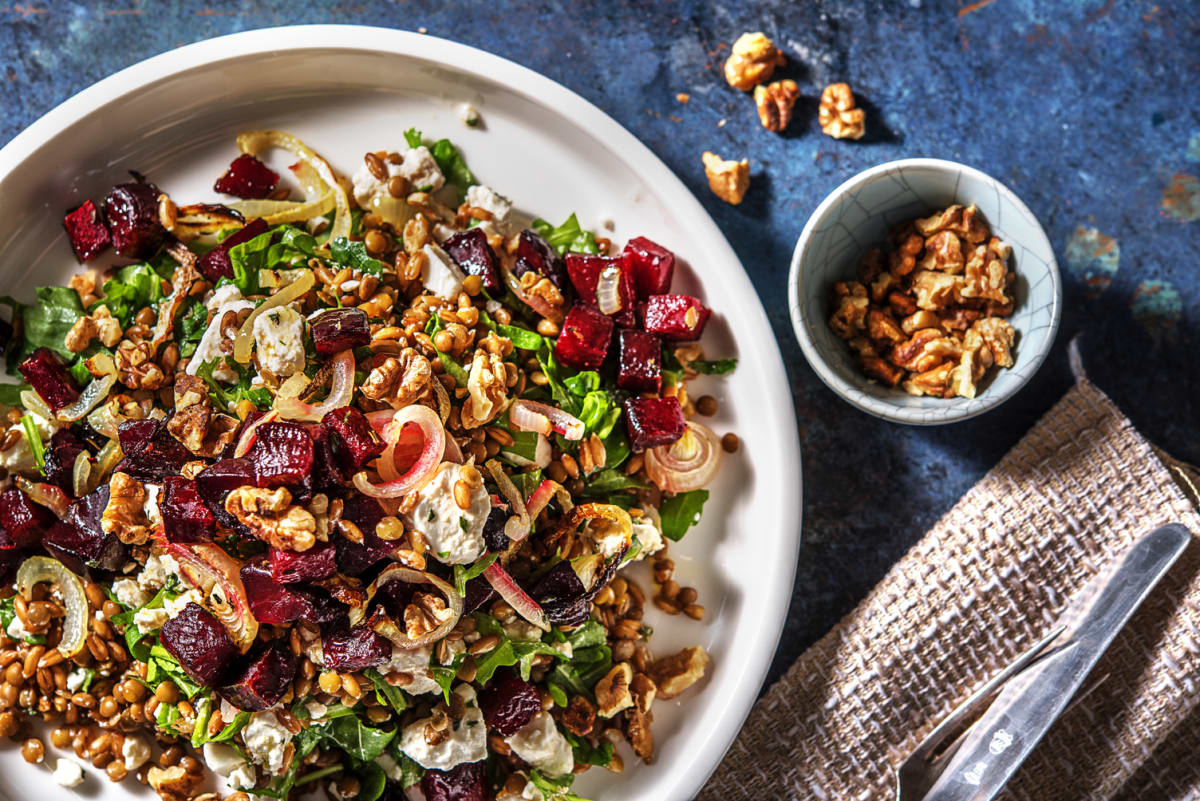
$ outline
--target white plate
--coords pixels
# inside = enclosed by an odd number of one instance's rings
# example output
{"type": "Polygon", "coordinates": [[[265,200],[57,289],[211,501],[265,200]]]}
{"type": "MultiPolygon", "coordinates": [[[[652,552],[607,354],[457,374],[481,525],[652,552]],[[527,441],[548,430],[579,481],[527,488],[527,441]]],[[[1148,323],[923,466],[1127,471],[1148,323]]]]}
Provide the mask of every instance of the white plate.
{"type": "MultiPolygon", "coordinates": [[[[310,26],[242,33],[184,47],[137,64],[85,90],[47,114],[0,151],[0,250],[5,256],[0,289],[29,300],[36,285],[64,282],[76,268],[61,226],[62,212],[88,198],[98,199],[131,168],[142,172],[182,203],[215,198],[211,183],[235,155],[234,136],[248,128],[276,128],[294,132],[346,174],[356,170],[365,151],[403,147],[402,131],[410,126],[458,142],[478,179],[514,199],[519,210],[558,221],[574,210],[585,226],[597,229],[612,219],[615,243],[643,234],[673,250],[689,265],[676,278],[675,289],[700,295],[716,310],[704,341],[712,357],[735,355],[741,360],[733,378],[697,381],[696,394],[712,392],[722,404],[712,426],[741,436],[742,450],[726,459],[700,526],[672,548],[679,584],[696,586],[708,613],[703,623],[664,616],[647,604],[655,652],[663,655],[687,644],[703,643],[713,658],[709,677],[678,700],[655,704],[656,764],[644,767],[624,748],[625,774],[594,770],[577,782],[577,791],[590,797],[654,800],[692,798],[716,765],[740,727],[767,671],[788,608],[800,536],[801,465],[791,394],[766,315],[733,250],[694,197],[658,158],[603,112],[565,88],[514,63],[463,45],[411,33],[350,26],[310,26]],[[484,125],[470,130],[458,119],[457,106],[464,101],[479,109],[484,125]]],[[[0,753],[7,791],[16,799],[68,800],[76,794],[53,784],[46,770],[25,765],[13,747],[0,753]]],[[[93,792],[118,797],[99,773],[88,768],[93,792]]]]}

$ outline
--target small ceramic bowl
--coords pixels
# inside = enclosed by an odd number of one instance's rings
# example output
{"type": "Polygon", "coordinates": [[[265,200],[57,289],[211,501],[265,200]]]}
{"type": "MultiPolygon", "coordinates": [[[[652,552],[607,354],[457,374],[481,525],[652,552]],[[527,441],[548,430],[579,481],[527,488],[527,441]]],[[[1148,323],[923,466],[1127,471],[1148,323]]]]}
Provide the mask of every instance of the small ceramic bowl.
{"type": "Polygon", "coordinates": [[[919,158],[889,162],[861,172],[834,190],[811,215],[797,243],[792,260],[789,279],[789,305],[795,333],[808,362],[827,385],[853,405],[880,418],[909,424],[936,425],[967,419],[994,408],[1016,393],[1038,370],[1050,350],[1060,322],[1063,289],[1054,253],[1044,230],[1027,206],[1005,185],[976,169],[950,161],[919,158]],[[849,346],[829,329],[833,283],[854,278],[860,258],[866,251],[881,244],[891,226],[957,204],[976,204],[993,234],[1013,247],[1011,264],[1016,276],[1014,313],[1009,319],[1016,332],[1013,368],[991,368],[973,399],[958,397],[947,399],[911,396],[899,387],[891,388],[863,376],[849,346]]]}

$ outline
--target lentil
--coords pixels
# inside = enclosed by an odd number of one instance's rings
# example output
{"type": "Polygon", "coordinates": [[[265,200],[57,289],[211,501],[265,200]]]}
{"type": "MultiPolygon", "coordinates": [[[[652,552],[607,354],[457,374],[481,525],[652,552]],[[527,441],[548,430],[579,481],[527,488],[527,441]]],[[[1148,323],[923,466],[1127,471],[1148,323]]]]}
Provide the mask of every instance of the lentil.
{"type": "Polygon", "coordinates": [[[740,445],[740,441],[737,435],[731,432],[729,432],[722,436],[721,441],[722,448],[728,453],[734,453],[738,451],[740,445]]]}
{"type": "Polygon", "coordinates": [[[712,416],[716,414],[719,407],[716,398],[710,395],[702,395],[696,402],[696,409],[701,415],[708,416],[712,416]]]}

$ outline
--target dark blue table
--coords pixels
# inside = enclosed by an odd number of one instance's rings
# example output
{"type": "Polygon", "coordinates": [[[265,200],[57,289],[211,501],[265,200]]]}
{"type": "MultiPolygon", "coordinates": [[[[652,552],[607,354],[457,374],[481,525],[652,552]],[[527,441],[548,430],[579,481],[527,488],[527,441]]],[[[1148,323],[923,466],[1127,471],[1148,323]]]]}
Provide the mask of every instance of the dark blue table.
{"type": "Polygon", "coordinates": [[[0,136],[6,141],[56,103],[126,65],[185,43],[250,28],[329,21],[422,29],[506,56],[560,81],[602,107],[656,151],[697,194],[729,237],[765,303],[789,369],[804,448],[804,543],[789,621],[772,672],[773,679],[859,600],[898,557],[1071,385],[1065,345],[1078,335],[1089,374],[1152,440],[1178,457],[1200,463],[1200,338],[1195,323],[1200,306],[1200,3],[1091,0],[1034,3],[1027,0],[831,2],[599,2],[537,3],[368,2],[335,7],[308,0],[216,4],[195,0],[104,3],[105,8],[31,0],[0,10],[3,117],[0,136]],[[872,164],[905,156],[941,156],[978,167],[1007,183],[1038,214],[1056,249],[1067,285],[1065,311],[1055,352],[1028,387],[998,411],[949,428],[910,428],[877,421],[841,402],[811,372],[794,341],[783,291],[794,240],[816,204],[841,181],[872,164]],[[803,94],[790,129],[780,137],[761,128],[749,96],[728,88],[720,70],[730,42],[743,31],[764,30],[790,58],[782,75],[796,79],[803,94]],[[848,80],[868,114],[868,136],[860,142],[838,142],[819,133],[815,102],[826,83],[848,80]],[[704,149],[751,161],[753,184],[742,206],[727,206],[709,193],[699,158],[704,149]]]}

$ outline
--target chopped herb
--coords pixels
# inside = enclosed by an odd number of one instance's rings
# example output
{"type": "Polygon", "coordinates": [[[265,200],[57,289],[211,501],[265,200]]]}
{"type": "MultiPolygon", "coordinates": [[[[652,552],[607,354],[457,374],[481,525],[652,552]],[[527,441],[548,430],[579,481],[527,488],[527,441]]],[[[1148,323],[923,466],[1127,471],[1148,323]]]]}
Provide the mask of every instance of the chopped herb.
{"type": "Polygon", "coordinates": [[[719,360],[694,360],[689,363],[687,367],[698,373],[716,375],[723,375],[731,372],[736,368],[738,361],[736,358],[728,358],[719,360]]]}
{"type": "Polygon", "coordinates": [[[330,242],[330,256],[331,260],[343,266],[359,270],[377,277],[382,275],[384,266],[382,262],[370,256],[367,251],[365,244],[361,241],[352,241],[344,237],[339,237],[330,242]]]}
{"type": "Polygon", "coordinates": [[[464,516],[460,516],[458,520],[458,524],[461,530],[465,532],[470,530],[470,526],[468,522],[464,516]]]}

